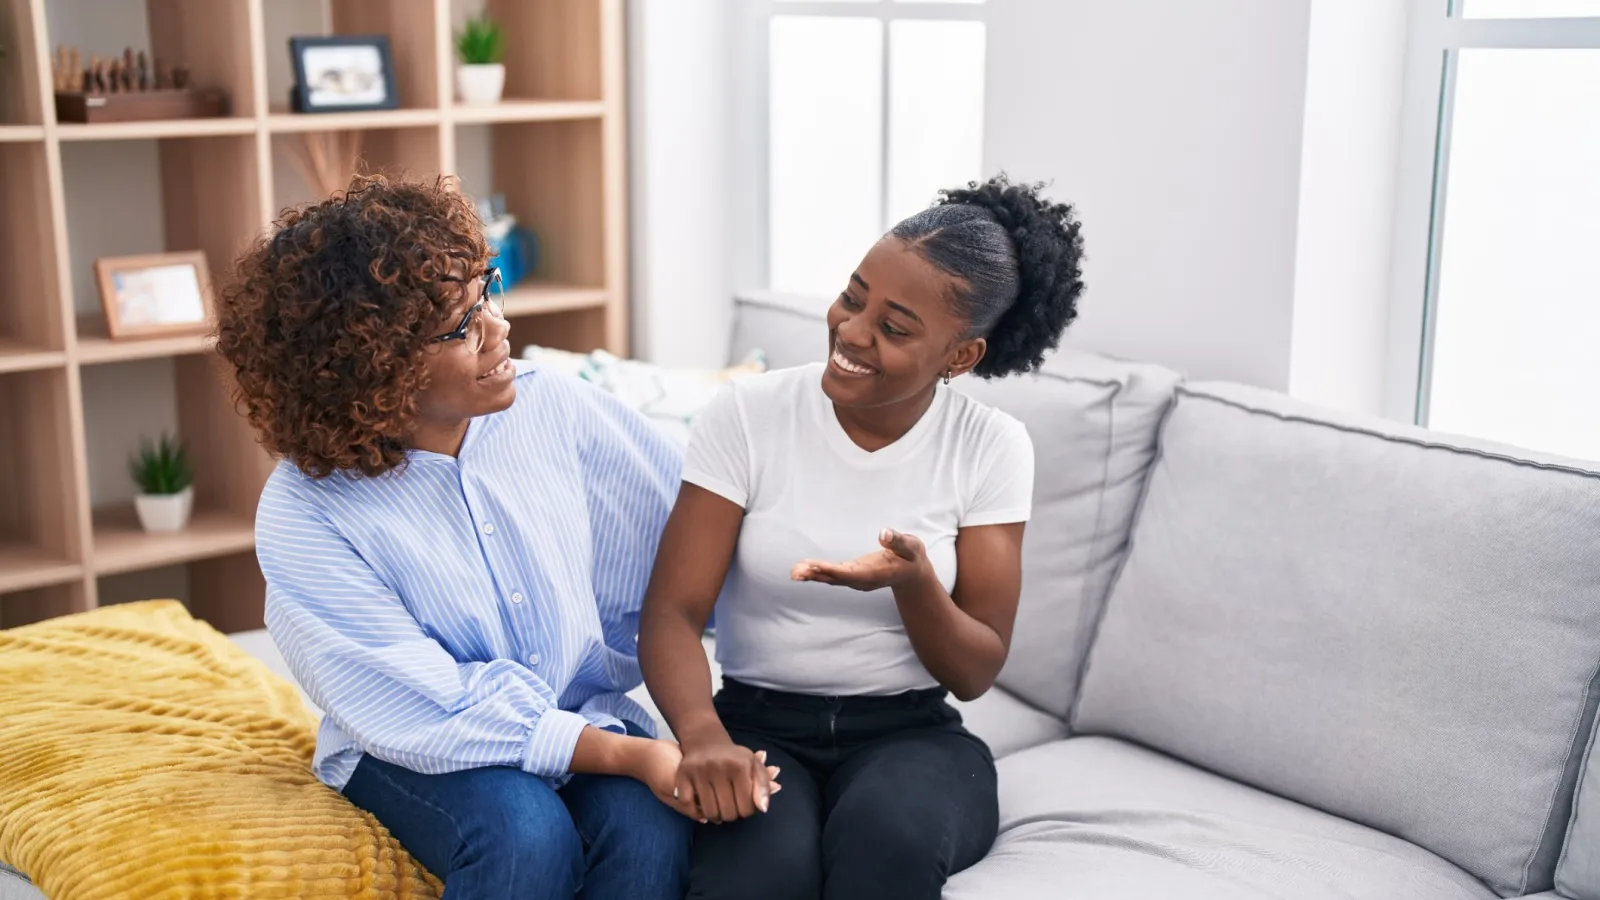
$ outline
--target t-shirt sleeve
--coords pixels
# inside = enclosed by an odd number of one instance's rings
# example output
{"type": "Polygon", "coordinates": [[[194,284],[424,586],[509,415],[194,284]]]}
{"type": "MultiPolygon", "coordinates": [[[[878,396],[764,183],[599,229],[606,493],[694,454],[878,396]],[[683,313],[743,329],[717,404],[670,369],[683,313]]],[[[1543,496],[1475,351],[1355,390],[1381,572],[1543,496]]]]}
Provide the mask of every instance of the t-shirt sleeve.
{"type": "Polygon", "coordinates": [[[733,385],[728,385],[719,392],[695,420],[684,459],[683,480],[723,497],[741,507],[746,507],[749,498],[751,475],[748,437],[733,385]]]}
{"type": "Polygon", "coordinates": [[[1023,522],[1030,518],[1034,475],[1034,448],[1024,425],[1009,417],[999,417],[985,445],[985,450],[980,456],[980,472],[972,498],[959,523],[960,528],[1023,522]]]}

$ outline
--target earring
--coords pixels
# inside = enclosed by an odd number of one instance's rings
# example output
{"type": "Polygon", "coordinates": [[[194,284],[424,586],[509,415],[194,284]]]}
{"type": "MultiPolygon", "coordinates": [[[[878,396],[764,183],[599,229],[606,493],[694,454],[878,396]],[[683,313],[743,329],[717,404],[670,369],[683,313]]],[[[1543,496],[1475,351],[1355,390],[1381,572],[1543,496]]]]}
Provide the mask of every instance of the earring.
{"type": "Polygon", "coordinates": [[[952,370],[948,368],[943,378],[944,385],[949,385],[951,381],[952,375],[952,370]]]}

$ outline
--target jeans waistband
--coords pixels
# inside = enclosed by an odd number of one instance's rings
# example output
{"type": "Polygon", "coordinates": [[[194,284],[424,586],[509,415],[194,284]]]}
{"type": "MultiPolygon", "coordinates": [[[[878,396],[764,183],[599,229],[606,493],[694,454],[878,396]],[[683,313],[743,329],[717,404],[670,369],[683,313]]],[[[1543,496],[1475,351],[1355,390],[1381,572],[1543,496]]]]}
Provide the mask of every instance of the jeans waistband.
{"type": "Polygon", "coordinates": [[[798,710],[852,710],[864,712],[913,708],[942,703],[948,697],[948,691],[941,687],[916,690],[890,695],[828,696],[787,692],[753,686],[724,676],[721,695],[731,700],[750,700],[798,710]]]}

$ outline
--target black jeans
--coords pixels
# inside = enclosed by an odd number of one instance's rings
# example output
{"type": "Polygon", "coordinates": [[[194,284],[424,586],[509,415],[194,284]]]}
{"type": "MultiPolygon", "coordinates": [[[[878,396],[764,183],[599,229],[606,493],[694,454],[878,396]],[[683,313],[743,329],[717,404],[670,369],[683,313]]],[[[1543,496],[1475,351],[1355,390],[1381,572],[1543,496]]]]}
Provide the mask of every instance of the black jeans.
{"type": "Polygon", "coordinates": [[[782,791],[772,798],[769,811],[734,823],[699,825],[691,854],[690,897],[723,900],[826,900],[916,898],[937,900],[947,877],[978,862],[993,844],[998,828],[997,783],[992,755],[985,744],[966,730],[941,689],[884,697],[822,697],[770,691],[727,680],[714,705],[736,744],[767,752],[769,764],[781,767],[782,791]]]}

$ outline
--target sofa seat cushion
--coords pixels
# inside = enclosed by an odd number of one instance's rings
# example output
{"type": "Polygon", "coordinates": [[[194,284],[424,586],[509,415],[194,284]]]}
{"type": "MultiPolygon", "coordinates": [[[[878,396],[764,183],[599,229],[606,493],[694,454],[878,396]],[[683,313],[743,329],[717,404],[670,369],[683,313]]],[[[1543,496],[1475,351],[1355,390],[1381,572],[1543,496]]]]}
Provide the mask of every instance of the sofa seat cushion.
{"type": "Polygon", "coordinates": [[[1083,736],[1017,753],[999,762],[1001,835],[987,859],[948,882],[946,900],[1153,900],[1477,900],[1489,900],[1496,895],[1465,871],[1407,842],[1223,778],[1117,739],[1083,736]]]}

